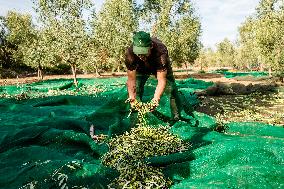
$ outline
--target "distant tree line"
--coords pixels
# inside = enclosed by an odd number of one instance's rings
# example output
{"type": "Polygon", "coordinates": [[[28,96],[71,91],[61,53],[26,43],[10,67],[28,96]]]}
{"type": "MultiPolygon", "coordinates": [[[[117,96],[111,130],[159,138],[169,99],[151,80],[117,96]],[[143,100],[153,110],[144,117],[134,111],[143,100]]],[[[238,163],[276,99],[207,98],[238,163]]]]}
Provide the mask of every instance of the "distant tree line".
{"type": "Polygon", "coordinates": [[[76,78],[76,74],[78,70],[84,73],[94,73],[98,74],[109,71],[113,72],[125,70],[124,61],[124,53],[127,46],[131,44],[133,32],[142,28],[149,32],[163,41],[168,47],[172,62],[177,66],[184,64],[193,63],[198,56],[201,48],[200,38],[201,32],[201,26],[199,18],[195,14],[195,10],[190,0],[146,0],[141,3],[134,0],[106,0],[99,11],[94,10],[94,5],[91,0],[33,0],[37,19],[35,24],[30,14],[23,14],[11,11],[4,17],[0,17],[0,69],[15,67],[22,65],[30,67],[38,70],[38,75],[41,79],[45,70],[52,69],[71,68],[74,78],[74,83],[77,84],[76,78]]]}
{"type": "Polygon", "coordinates": [[[214,50],[210,48],[202,49],[199,56],[195,62],[202,69],[213,66],[220,67],[232,67],[239,70],[250,70],[267,71],[271,74],[278,77],[283,81],[284,73],[284,0],[261,0],[258,5],[254,14],[249,16],[239,27],[239,36],[237,42],[231,42],[230,40],[226,39],[216,45],[216,49],[214,50]]]}

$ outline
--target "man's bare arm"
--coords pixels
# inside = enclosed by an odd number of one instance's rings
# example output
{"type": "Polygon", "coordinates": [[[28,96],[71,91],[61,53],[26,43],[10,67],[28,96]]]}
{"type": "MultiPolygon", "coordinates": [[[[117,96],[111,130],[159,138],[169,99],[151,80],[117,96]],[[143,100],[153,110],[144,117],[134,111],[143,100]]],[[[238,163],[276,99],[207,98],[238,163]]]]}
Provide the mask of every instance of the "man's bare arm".
{"type": "Polygon", "coordinates": [[[162,95],[165,89],[167,81],[166,78],[167,72],[166,70],[164,71],[159,71],[157,72],[157,76],[158,84],[157,84],[153,100],[157,102],[159,102],[162,95]]]}
{"type": "Polygon", "coordinates": [[[127,87],[128,91],[129,99],[132,100],[136,99],[136,70],[130,71],[129,69],[127,72],[128,78],[127,83],[127,87]]]}

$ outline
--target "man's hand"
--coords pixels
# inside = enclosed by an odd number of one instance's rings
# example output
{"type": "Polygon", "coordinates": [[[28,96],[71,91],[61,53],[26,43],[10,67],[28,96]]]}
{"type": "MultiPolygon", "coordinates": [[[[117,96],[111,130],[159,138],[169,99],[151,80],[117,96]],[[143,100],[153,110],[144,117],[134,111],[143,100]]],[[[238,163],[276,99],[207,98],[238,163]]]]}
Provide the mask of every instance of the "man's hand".
{"type": "Polygon", "coordinates": [[[153,98],[151,101],[152,106],[150,110],[152,113],[159,105],[159,99],[157,99],[153,98]]]}
{"type": "Polygon", "coordinates": [[[137,104],[137,100],[135,99],[128,98],[125,102],[126,103],[130,103],[131,110],[132,109],[134,109],[136,104],[137,104]]]}
{"type": "Polygon", "coordinates": [[[129,101],[131,109],[135,110],[135,106],[137,105],[137,101],[138,100],[134,99],[129,101]]]}
{"type": "Polygon", "coordinates": [[[155,94],[154,92],[154,97],[151,102],[154,103],[155,107],[154,110],[159,104],[159,102],[162,95],[165,89],[167,81],[166,79],[167,71],[158,71],[157,73],[157,77],[158,83],[156,87],[155,94]]]}
{"type": "Polygon", "coordinates": [[[132,101],[131,104],[136,98],[136,70],[132,71],[127,70],[129,71],[127,71],[128,78],[127,83],[127,87],[129,99],[127,100],[131,100],[128,102],[132,101]]]}

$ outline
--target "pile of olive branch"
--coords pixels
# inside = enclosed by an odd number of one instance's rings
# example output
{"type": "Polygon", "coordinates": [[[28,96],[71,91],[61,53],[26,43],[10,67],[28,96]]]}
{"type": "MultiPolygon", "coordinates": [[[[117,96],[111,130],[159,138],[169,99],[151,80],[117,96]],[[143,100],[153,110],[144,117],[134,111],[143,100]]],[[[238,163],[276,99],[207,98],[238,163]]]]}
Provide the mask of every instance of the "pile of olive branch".
{"type": "Polygon", "coordinates": [[[131,109],[131,111],[138,111],[138,116],[137,114],[138,121],[137,125],[140,126],[147,126],[147,122],[146,115],[147,113],[152,111],[157,105],[157,104],[152,101],[150,102],[145,103],[135,100],[133,104],[132,102],[131,109]]]}
{"type": "Polygon", "coordinates": [[[108,186],[114,188],[166,188],[171,185],[171,181],[164,178],[161,168],[155,168],[145,163],[144,160],[146,157],[167,155],[172,153],[184,151],[188,149],[189,145],[176,136],[172,134],[167,126],[161,126],[157,128],[154,128],[147,125],[145,114],[153,108],[153,104],[137,102],[134,107],[138,112],[138,127],[134,128],[122,135],[114,138],[109,141],[109,152],[104,155],[102,159],[103,164],[116,169],[121,175],[108,186]]]}
{"type": "Polygon", "coordinates": [[[69,95],[74,96],[95,96],[100,93],[105,91],[103,89],[92,87],[94,86],[85,86],[84,84],[84,86],[70,90],[65,89],[63,90],[58,90],[60,89],[54,90],[50,90],[47,92],[34,91],[30,89],[25,89],[24,87],[20,88],[20,93],[16,94],[8,94],[4,89],[4,92],[0,93],[0,98],[9,98],[19,100],[23,100],[37,98],[43,98],[53,96],[69,95]]]}

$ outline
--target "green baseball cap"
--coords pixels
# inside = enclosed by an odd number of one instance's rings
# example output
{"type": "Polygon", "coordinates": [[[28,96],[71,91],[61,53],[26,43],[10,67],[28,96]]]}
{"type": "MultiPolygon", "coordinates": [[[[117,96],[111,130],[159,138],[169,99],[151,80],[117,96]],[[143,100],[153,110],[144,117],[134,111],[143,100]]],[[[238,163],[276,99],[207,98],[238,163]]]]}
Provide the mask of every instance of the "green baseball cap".
{"type": "Polygon", "coordinates": [[[149,33],[142,31],[138,31],[140,32],[136,32],[133,37],[133,50],[134,54],[138,54],[136,55],[143,54],[148,54],[149,49],[151,46],[151,42],[152,44],[151,38],[149,33]]]}

